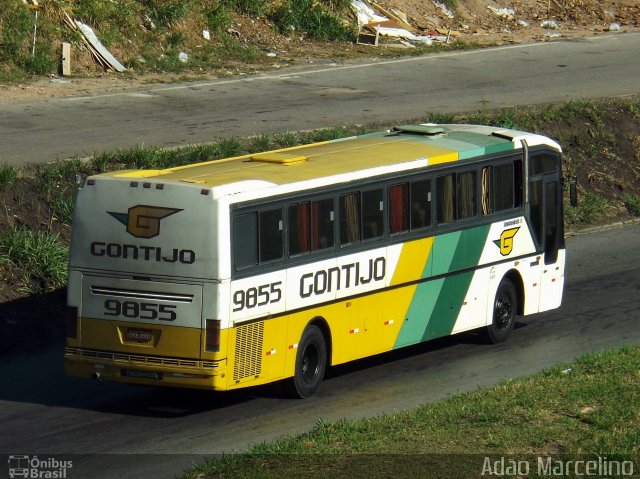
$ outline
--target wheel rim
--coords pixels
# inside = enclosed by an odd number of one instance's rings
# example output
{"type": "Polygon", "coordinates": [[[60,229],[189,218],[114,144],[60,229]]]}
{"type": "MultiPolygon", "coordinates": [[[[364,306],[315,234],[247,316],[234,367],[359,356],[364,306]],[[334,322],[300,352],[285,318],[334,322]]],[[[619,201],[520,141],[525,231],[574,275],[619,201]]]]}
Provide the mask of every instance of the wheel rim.
{"type": "Polygon", "coordinates": [[[319,370],[319,353],[317,347],[314,345],[310,345],[305,349],[302,361],[302,377],[306,383],[312,383],[318,374],[319,370]]]}
{"type": "Polygon", "coordinates": [[[513,302],[511,296],[508,294],[504,293],[499,295],[496,299],[495,306],[495,313],[494,318],[496,326],[501,329],[508,327],[511,321],[513,313],[513,302]]]}

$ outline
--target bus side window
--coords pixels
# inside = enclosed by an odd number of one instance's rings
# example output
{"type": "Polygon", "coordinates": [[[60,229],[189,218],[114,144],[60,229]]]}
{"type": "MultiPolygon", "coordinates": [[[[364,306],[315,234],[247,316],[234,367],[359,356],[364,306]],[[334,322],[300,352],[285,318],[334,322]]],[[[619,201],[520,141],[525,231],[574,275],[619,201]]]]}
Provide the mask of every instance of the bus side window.
{"type": "Polygon", "coordinates": [[[522,164],[520,159],[516,161],[494,166],[487,166],[482,169],[482,214],[484,215],[513,209],[522,206],[522,164]]]}
{"type": "Polygon", "coordinates": [[[493,167],[488,166],[483,168],[482,167],[481,180],[481,198],[482,214],[486,215],[490,214],[494,212],[494,208],[493,191],[494,183],[492,175],[493,167]]]}
{"type": "Polygon", "coordinates": [[[310,202],[304,202],[289,206],[288,212],[289,250],[289,255],[293,256],[309,252],[310,250],[310,202]]]}
{"type": "Polygon", "coordinates": [[[236,215],[233,220],[233,240],[234,260],[235,270],[257,265],[258,261],[258,216],[257,212],[252,212],[236,215]]]}
{"type": "Polygon", "coordinates": [[[469,171],[457,175],[457,187],[458,209],[458,218],[463,219],[476,216],[477,210],[477,197],[476,193],[477,189],[476,180],[476,171],[469,171]]]}
{"type": "Polygon", "coordinates": [[[384,206],[383,201],[383,189],[376,189],[362,192],[362,207],[363,229],[363,240],[381,237],[384,234],[383,227],[384,206]]]}
{"type": "Polygon", "coordinates": [[[312,251],[322,250],[333,247],[334,243],[334,199],[323,199],[325,200],[313,201],[311,204],[311,247],[312,251]]]}
{"type": "Polygon", "coordinates": [[[537,175],[545,173],[554,172],[558,171],[559,157],[555,155],[551,155],[547,153],[548,154],[540,154],[532,155],[530,159],[530,172],[531,176],[537,175]]]}
{"type": "Polygon", "coordinates": [[[289,252],[290,257],[314,251],[322,250],[332,247],[334,243],[334,214],[333,199],[325,199],[325,200],[306,202],[290,205],[288,210],[289,252]]]}
{"type": "Polygon", "coordinates": [[[431,226],[431,179],[411,182],[411,229],[416,229],[431,226]]]}
{"type": "Polygon", "coordinates": [[[389,227],[391,235],[407,231],[409,230],[409,184],[406,183],[399,184],[390,186],[389,191],[389,227]]]}
{"type": "Polygon", "coordinates": [[[437,177],[437,220],[439,224],[451,222],[455,220],[455,215],[457,210],[456,203],[455,174],[450,174],[448,175],[437,177]]]}
{"type": "Polygon", "coordinates": [[[281,259],[283,255],[283,220],[282,209],[278,209],[268,210],[260,212],[259,217],[259,240],[260,250],[259,258],[261,263],[277,259],[281,259]]]}
{"type": "Polygon", "coordinates": [[[360,192],[355,192],[340,196],[340,243],[341,245],[353,243],[360,241],[361,237],[360,224],[360,192]]]}
{"type": "Polygon", "coordinates": [[[523,171],[522,160],[516,160],[514,163],[514,208],[521,207],[523,204],[523,171]]]}

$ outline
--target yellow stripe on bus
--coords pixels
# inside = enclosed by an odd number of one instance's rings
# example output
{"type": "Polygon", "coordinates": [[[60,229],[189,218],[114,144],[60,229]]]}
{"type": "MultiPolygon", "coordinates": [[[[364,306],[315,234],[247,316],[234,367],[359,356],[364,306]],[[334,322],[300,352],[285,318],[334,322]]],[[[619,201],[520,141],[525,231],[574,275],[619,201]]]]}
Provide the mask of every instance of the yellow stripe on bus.
{"type": "Polygon", "coordinates": [[[412,281],[421,278],[424,269],[432,249],[434,237],[431,237],[405,243],[402,248],[399,260],[391,282],[391,286],[397,285],[412,281]]]}

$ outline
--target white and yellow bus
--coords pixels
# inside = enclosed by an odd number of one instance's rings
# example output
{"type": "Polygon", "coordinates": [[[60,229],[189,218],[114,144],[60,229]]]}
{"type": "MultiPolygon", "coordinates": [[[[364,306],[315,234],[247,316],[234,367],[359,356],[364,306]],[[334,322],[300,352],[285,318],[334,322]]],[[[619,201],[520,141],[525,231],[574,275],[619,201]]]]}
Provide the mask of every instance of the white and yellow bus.
{"type": "Polygon", "coordinates": [[[492,343],[508,338],[516,318],[560,307],[563,290],[565,257],[562,210],[561,149],[557,143],[540,135],[486,126],[421,124],[356,137],[168,169],[121,171],[89,177],[79,192],[73,221],[68,292],[70,310],[64,367],[70,375],[143,384],[228,390],[282,380],[292,394],[303,398],[316,393],[327,367],[463,331],[481,329],[492,343]]]}

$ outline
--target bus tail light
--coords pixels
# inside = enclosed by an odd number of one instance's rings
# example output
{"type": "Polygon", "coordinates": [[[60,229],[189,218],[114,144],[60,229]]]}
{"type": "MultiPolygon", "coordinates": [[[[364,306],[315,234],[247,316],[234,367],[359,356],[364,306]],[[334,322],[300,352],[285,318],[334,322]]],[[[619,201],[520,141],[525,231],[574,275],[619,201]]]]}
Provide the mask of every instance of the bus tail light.
{"type": "Polygon", "coordinates": [[[210,352],[220,352],[220,338],[221,320],[207,319],[206,324],[205,351],[210,352]]]}
{"type": "Polygon", "coordinates": [[[73,307],[67,307],[67,338],[72,339],[76,339],[77,337],[78,309],[79,308],[73,307]]]}

